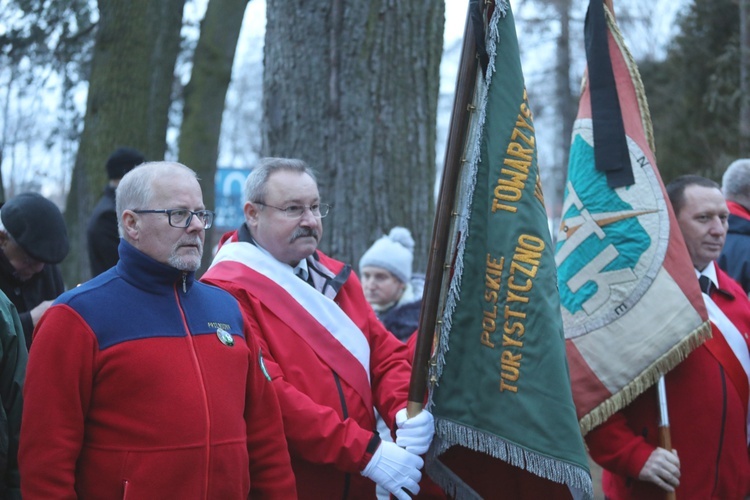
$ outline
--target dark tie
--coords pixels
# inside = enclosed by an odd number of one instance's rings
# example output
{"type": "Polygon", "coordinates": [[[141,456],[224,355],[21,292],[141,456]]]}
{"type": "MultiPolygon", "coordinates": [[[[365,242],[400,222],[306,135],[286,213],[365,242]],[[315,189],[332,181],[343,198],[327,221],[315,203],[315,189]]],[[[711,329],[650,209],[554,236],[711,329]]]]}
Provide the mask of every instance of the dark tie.
{"type": "Polygon", "coordinates": [[[299,278],[308,284],[314,287],[313,283],[312,282],[309,278],[309,271],[307,272],[306,273],[304,269],[300,268],[295,274],[299,278]]]}
{"type": "Polygon", "coordinates": [[[712,292],[715,287],[710,279],[704,275],[699,276],[699,282],[702,292],[710,296],[712,292]]]}

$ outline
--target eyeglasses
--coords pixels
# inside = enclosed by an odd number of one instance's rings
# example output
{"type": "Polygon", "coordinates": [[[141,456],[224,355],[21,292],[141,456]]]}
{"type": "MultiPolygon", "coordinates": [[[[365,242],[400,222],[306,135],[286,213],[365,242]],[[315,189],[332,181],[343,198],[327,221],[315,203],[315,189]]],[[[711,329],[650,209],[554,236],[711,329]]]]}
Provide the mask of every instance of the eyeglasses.
{"type": "Polygon", "coordinates": [[[328,204],[313,204],[308,206],[302,205],[291,205],[285,208],[282,208],[266,204],[262,202],[257,201],[253,203],[275,209],[283,213],[288,218],[293,219],[300,218],[304,215],[305,210],[309,210],[315,218],[323,218],[327,216],[332,206],[328,204]]]}
{"type": "Polygon", "coordinates": [[[159,210],[133,210],[133,212],[138,214],[147,213],[162,213],[167,214],[169,225],[176,228],[188,228],[194,215],[203,223],[204,229],[208,229],[212,226],[213,220],[215,215],[213,211],[207,210],[192,211],[187,209],[161,209],[159,210]]]}

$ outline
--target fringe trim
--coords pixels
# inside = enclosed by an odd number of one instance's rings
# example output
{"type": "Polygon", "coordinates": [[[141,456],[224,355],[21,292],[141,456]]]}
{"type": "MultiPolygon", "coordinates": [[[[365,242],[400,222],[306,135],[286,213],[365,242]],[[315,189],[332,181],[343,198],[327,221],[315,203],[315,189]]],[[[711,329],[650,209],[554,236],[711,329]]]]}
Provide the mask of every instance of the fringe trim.
{"type": "Polygon", "coordinates": [[[579,420],[579,425],[583,436],[596,427],[604,422],[615,413],[628,405],[637,397],[658,381],[659,377],[671,370],[686,358],[693,350],[712,337],[710,322],[706,321],[696,328],[683,340],[655,361],[635,379],[626,385],[618,392],[593,409],[579,420]]]}
{"type": "Polygon", "coordinates": [[[515,466],[526,470],[536,475],[578,490],[584,499],[593,499],[593,488],[590,474],[587,469],[533,452],[496,436],[482,432],[448,420],[435,418],[436,436],[427,458],[426,470],[431,478],[450,495],[458,499],[469,498],[481,498],[474,490],[439,461],[439,456],[452,446],[458,445],[487,454],[515,466]]]}
{"type": "MultiPolygon", "coordinates": [[[[480,147],[483,136],[482,132],[486,116],[487,92],[495,71],[495,62],[499,37],[498,26],[499,19],[506,16],[509,6],[507,0],[495,0],[495,8],[488,26],[487,49],[489,60],[485,79],[478,78],[475,92],[479,113],[477,121],[473,128],[473,132],[467,140],[466,152],[467,162],[466,169],[461,175],[458,200],[456,206],[458,217],[452,236],[453,243],[459,237],[454,260],[454,273],[449,285],[442,314],[442,329],[430,371],[430,378],[437,387],[445,362],[445,355],[449,349],[448,342],[452,325],[452,316],[459,301],[464,264],[463,257],[469,230],[470,210],[472,205],[478,167],[480,160],[480,147]]],[[[432,390],[425,408],[430,409],[432,405],[432,390]]]]}
{"type": "Polygon", "coordinates": [[[607,23],[614,40],[617,44],[624,58],[632,80],[634,87],[639,107],[643,130],[652,154],[656,156],[655,142],[650,112],[646,97],[645,91],[640,74],[635,61],[631,53],[627,47],[621,32],[615,20],[614,16],[605,2],[604,9],[607,23]]]}
{"type": "MultiPolygon", "coordinates": [[[[687,337],[654,362],[639,375],[612,396],[593,409],[578,422],[584,436],[591,430],[605,421],[613,414],[628,405],[637,397],[657,382],[660,376],[666,373],[686,358],[688,354],[711,336],[710,323],[705,322],[692,331],[687,337]]],[[[651,151],[655,155],[655,144],[652,124],[644,87],[635,61],[626,44],[612,13],[605,3],[605,15],[610,33],[622,54],[629,72],[638,103],[642,126],[645,138],[651,151]]],[[[668,226],[664,226],[660,239],[666,239],[665,253],[669,244],[668,226]]],[[[600,327],[596,325],[587,325],[587,332],[600,327]]],[[[658,177],[655,164],[650,174],[658,177]]],[[[659,212],[667,208],[660,206],[666,201],[660,200],[659,212]]],[[[664,261],[662,256],[654,261],[664,261]]],[[[651,286],[651,279],[646,285],[651,286]]]]}
{"type": "MultiPolygon", "coordinates": [[[[440,462],[438,457],[452,446],[459,445],[487,454],[550,480],[564,484],[583,492],[583,498],[592,499],[593,495],[591,476],[587,469],[536,453],[495,436],[437,417],[435,421],[436,429],[435,438],[426,458],[426,470],[430,476],[444,491],[458,499],[477,499],[481,497],[467,484],[440,462]]],[[[475,93],[479,113],[472,132],[467,140],[466,152],[467,164],[461,175],[456,211],[458,215],[452,236],[452,243],[457,244],[454,259],[454,273],[447,291],[442,317],[442,329],[430,373],[430,378],[437,387],[445,364],[445,355],[449,349],[449,340],[452,324],[452,316],[459,301],[464,264],[463,258],[469,233],[469,222],[480,157],[480,148],[486,116],[487,95],[494,73],[499,38],[498,25],[500,18],[506,16],[509,8],[508,0],[494,0],[495,8],[488,26],[487,47],[489,61],[485,78],[477,81],[475,93]]],[[[431,390],[426,409],[430,410],[433,404],[431,390]]]]}
{"type": "MultiPolygon", "coordinates": [[[[652,154],[656,154],[655,142],[652,123],[644,88],[640,74],[635,61],[625,43],[621,32],[616,22],[613,14],[605,3],[604,8],[605,16],[608,26],[613,37],[623,55],[633,83],[639,107],[643,130],[652,154]]],[[[587,72],[584,72],[580,82],[579,94],[583,93],[588,80],[587,72]]]]}

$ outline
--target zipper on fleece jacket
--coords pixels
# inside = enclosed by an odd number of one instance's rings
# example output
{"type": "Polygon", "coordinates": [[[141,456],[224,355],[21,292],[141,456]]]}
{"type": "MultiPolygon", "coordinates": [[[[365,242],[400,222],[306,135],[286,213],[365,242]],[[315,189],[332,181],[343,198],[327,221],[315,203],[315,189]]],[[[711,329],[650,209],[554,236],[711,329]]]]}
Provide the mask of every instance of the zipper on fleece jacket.
{"type": "MultiPolygon", "coordinates": [[[[174,290],[175,295],[175,299],[179,309],[188,342],[190,346],[194,366],[197,373],[201,392],[203,399],[206,425],[205,432],[206,433],[205,440],[206,443],[205,450],[204,491],[203,498],[209,499],[209,475],[210,453],[210,429],[211,425],[207,391],[197,354],[193,335],[189,328],[176,284],[174,290]]],[[[183,290],[186,294],[186,285],[187,273],[182,273],[182,284],[183,290]]]]}

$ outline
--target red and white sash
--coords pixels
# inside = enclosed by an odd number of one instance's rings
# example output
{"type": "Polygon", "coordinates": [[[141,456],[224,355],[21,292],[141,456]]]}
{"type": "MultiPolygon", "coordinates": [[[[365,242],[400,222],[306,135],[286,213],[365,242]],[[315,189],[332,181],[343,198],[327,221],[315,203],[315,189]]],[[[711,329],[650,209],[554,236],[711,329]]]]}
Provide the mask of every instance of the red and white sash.
{"type": "Polygon", "coordinates": [[[371,400],[369,359],[370,355],[370,346],[364,334],[336,303],[296,276],[290,266],[277,260],[251,243],[241,242],[226,242],[217,253],[207,274],[223,279],[228,279],[239,284],[261,299],[263,303],[298,335],[331,367],[357,390],[366,402],[371,400]]]}
{"type": "Polygon", "coordinates": [[[709,295],[702,293],[704,301],[714,331],[718,330],[721,337],[715,335],[704,344],[709,350],[721,363],[746,406],[747,444],[750,445],[750,354],[747,343],[742,334],[735,325],[712,299],[709,295]]]}

